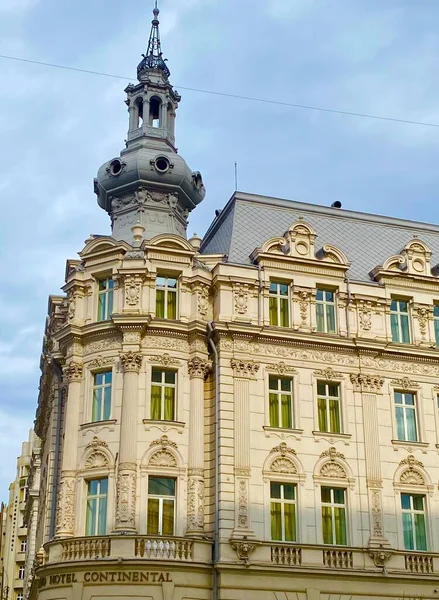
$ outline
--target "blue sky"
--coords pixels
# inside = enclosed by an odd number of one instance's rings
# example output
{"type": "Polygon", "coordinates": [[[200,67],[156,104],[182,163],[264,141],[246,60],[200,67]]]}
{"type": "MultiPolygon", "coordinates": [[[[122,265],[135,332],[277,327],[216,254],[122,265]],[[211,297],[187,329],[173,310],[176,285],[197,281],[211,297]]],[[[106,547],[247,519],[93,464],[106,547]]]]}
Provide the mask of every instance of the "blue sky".
{"type": "MultiPolygon", "coordinates": [[[[66,258],[74,258],[90,233],[109,233],[109,218],[96,204],[92,183],[98,167],[121,151],[128,124],[123,81],[0,59],[0,208],[0,275],[0,499],[7,499],[7,487],[15,472],[15,459],[35,415],[39,376],[38,368],[48,295],[60,293],[66,258]]],[[[175,86],[194,87],[288,102],[439,123],[439,33],[439,4],[426,0],[182,0],[160,0],[162,43],[175,86]]],[[[177,146],[191,167],[202,172],[207,189],[206,199],[191,216],[189,233],[204,234],[217,209],[224,206],[234,189],[234,161],[239,163],[239,190],[326,205],[340,199],[344,208],[437,222],[439,129],[316,112],[190,92],[180,89],[183,98],[178,112],[177,146]]],[[[153,0],[0,0],[0,53],[136,78],[135,68],[147,44],[153,0]]]]}

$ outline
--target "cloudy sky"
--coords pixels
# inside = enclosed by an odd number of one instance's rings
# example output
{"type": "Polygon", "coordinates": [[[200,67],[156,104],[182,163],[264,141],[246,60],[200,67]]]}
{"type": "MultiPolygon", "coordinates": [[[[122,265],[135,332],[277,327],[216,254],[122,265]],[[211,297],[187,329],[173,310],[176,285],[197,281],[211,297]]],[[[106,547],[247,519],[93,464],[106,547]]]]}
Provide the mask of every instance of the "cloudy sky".
{"type": "MultiPolygon", "coordinates": [[[[200,0],[160,0],[162,43],[172,71],[172,81],[183,97],[178,113],[177,144],[191,168],[202,171],[207,189],[206,201],[191,215],[190,233],[204,234],[217,209],[224,205],[234,189],[234,161],[239,163],[239,190],[326,205],[337,199],[347,208],[438,223],[439,129],[299,109],[191,92],[181,88],[194,88],[439,124],[439,36],[437,32],[439,4],[430,0],[200,0]]],[[[39,379],[38,366],[48,295],[60,293],[66,257],[74,258],[90,233],[109,234],[109,218],[96,204],[92,182],[98,167],[121,151],[128,124],[123,90],[127,81],[10,61],[0,58],[0,253],[0,499],[7,499],[7,487],[15,472],[15,459],[34,419],[39,379]]],[[[0,54],[8,55],[135,78],[135,68],[146,47],[153,0],[0,0],[0,54]]]]}

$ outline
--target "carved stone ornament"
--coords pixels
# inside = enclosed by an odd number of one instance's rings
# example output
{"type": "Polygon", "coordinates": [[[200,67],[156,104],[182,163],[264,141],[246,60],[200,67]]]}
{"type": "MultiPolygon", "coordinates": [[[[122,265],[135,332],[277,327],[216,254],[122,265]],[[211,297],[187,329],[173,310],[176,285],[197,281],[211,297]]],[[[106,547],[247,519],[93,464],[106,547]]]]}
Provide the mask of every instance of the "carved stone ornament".
{"type": "Polygon", "coordinates": [[[287,365],[282,361],[278,362],[279,363],[268,365],[266,367],[267,371],[274,372],[280,375],[281,376],[289,374],[292,374],[296,372],[296,370],[293,366],[287,365]]]}
{"type": "Polygon", "coordinates": [[[63,372],[69,383],[78,382],[82,382],[83,370],[83,365],[79,363],[74,362],[70,362],[69,364],[64,367],[63,372]]]}
{"type": "Polygon", "coordinates": [[[170,440],[169,440],[168,436],[164,435],[159,439],[155,440],[154,440],[150,443],[150,447],[159,446],[164,449],[171,447],[177,449],[177,445],[174,441],[170,440]]]}
{"type": "Polygon", "coordinates": [[[418,469],[423,469],[423,463],[415,459],[414,455],[409,455],[408,457],[400,461],[400,466],[408,466],[408,468],[401,473],[400,478],[400,483],[408,485],[426,485],[424,477],[418,469]]]}
{"type": "Polygon", "coordinates": [[[260,368],[260,364],[252,361],[239,360],[232,358],[231,361],[231,366],[235,373],[235,376],[243,378],[250,378],[255,377],[260,368]]]}
{"type": "Polygon", "coordinates": [[[94,436],[93,440],[86,446],[87,449],[91,449],[96,450],[100,448],[107,448],[108,450],[108,444],[104,440],[100,440],[97,436],[94,436]]]}
{"type": "Polygon", "coordinates": [[[120,355],[120,359],[125,372],[132,372],[139,373],[142,365],[143,359],[143,355],[140,353],[135,353],[131,351],[120,355]]]}
{"type": "Polygon", "coordinates": [[[200,378],[204,379],[212,369],[212,361],[195,356],[188,361],[188,371],[191,378],[200,378]]]}
{"type": "Polygon", "coordinates": [[[258,544],[256,543],[250,542],[245,539],[241,541],[234,540],[230,540],[231,548],[236,552],[238,559],[242,561],[246,566],[248,565],[251,557],[258,544]]]}
{"type": "Polygon", "coordinates": [[[60,487],[59,487],[57,507],[56,522],[56,530],[57,534],[74,534],[75,512],[75,501],[76,475],[68,475],[66,474],[61,476],[60,487]]]}
{"type": "Polygon", "coordinates": [[[107,366],[111,366],[115,362],[115,358],[113,357],[105,357],[99,356],[87,364],[88,368],[92,370],[99,369],[100,369],[107,366]]]}
{"type": "Polygon", "coordinates": [[[320,472],[320,477],[339,479],[347,479],[347,475],[345,471],[342,466],[335,462],[327,462],[322,465],[320,472]]]}
{"type": "Polygon", "coordinates": [[[100,451],[94,451],[87,459],[85,463],[85,469],[105,468],[109,467],[109,461],[107,456],[104,452],[100,451]]]}
{"type": "Polygon", "coordinates": [[[385,568],[388,562],[392,555],[392,552],[386,550],[379,549],[375,550],[370,550],[369,553],[370,558],[373,560],[374,564],[377,568],[385,568]]]}
{"type": "Polygon", "coordinates": [[[142,287],[142,276],[138,275],[128,275],[125,279],[125,304],[130,307],[137,307],[140,302],[142,287]]]}
{"type": "Polygon", "coordinates": [[[425,339],[427,332],[427,328],[428,322],[430,318],[430,311],[429,307],[422,306],[418,306],[415,310],[414,316],[418,320],[420,332],[423,339],[425,339]]]}
{"type": "Polygon", "coordinates": [[[372,489],[371,492],[371,502],[372,524],[372,530],[373,536],[378,538],[383,537],[382,506],[381,508],[381,491],[378,489],[372,489]]]}
{"type": "Polygon", "coordinates": [[[249,525],[248,504],[248,479],[238,479],[238,528],[248,529],[249,525]]]}
{"type": "Polygon", "coordinates": [[[160,364],[162,366],[167,367],[180,365],[182,363],[177,359],[172,357],[167,353],[162,354],[164,355],[153,356],[149,358],[149,361],[156,364],[160,364]]]}
{"type": "Polygon", "coordinates": [[[359,373],[358,375],[351,374],[350,379],[353,385],[355,391],[370,393],[377,393],[381,392],[382,387],[384,383],[384,379],[381,377],[368,374],[359,373]]]}
{"type": "Polygon", "coordinates": [[[126,344],[134,344],[138,345],[141,343],[141,339],[142,335],[140,331],[134,330],[136,331],[132,331],[128,330],[129,331],[123,331],[123,343],[126,344]]]}
{"type": "Polygon", "coordinates": [[[135,529],[136,490],[137,478],[137,474],[135,470],[131,470],[124,469],[121,463],[117,483],[116,522],[118,526],[125,526],[135,529]]]}
{"type": "Polygon", "coordinates": [[[364,303],[359,310],[359,318],[360,328],[365,331],[369,331],[371,329],[372,321],[372,316],[371,303],[364,303]]]}
{"type": "Polygon", "coordinates": [[[234,287],[234,296],[235,312],[242,315],[247,313],[248,304],[249,286],[246,284],[236,284],[234,287]]]}
{"type": "Polygon", "coordinates": [[[399,464],[401,466],[406,466],[406,465],[411,469],[415,468],[413,467],[418,467],[423,468],[424,466],[422,462],[415,459],[416,458],[412,455],[408,455],[407,458],[401,460],[399,464]]]}
{"type": "Polygon", "coordinates": [[[339,379],[343,378],[343,373],[337,372],[336,372],[330,367],[327,368],[314,371],[314,373],[316,376],[324,378],[327,381],[331,381],[334,379],[339,379]]]}
{"type": "Polygon", "coordinates": [[[187,507],[188,531],[202,531],[204,528],[204,482],[201,478],[193,477],[189,477],[188,482],[188,498],[187,507]]]}
{"type": "Polygon", "coordinates": [[[337,458],[340,459],[344,460],[345,456],[341,453],[337,452],[336,448],[334,447],[330,447],[329,449],[321,453],[320,458],[323,458],[328,457],[331,461],[335,461],[337,458]]]}
{"type": "Polygon", "coordinates": [[[270,454],[280,453],[282,457],[289,455],[287,454],[296,455],[296,451],[288,446],[284,441],[277,446],[272,448],[270,452],[270,454]]]}
{"type": "Polygon", "coordinates": [[[283,457],[279,457],[272,462],[270,466],[270,471],[274,473],[280,473],[292,475],[297,474],[297,469],[295,465],[289,458],[283,457]]]}
{"type": "Polygon", "coordinates": [[[198,304],[198,311],[199,315],[204,317],[207,315],[209,303],[209,288],[205,285],[200,285],[197,292],[198,304]]]}
{"type": "Polygon", "coordinates": [[[419,388],[419,384],[418,384],[412,380],[411,380],[407,377],[402,377],[404,378],[392,380],[391,383],[394,386],[402,389],[403,390],[407,390],[419,388]]]}
{"type": "Polygon", "coordinates": [[[307,291],[302,290],[298,292],[298,299],[301,319],[302,325],[306,324],[308,316],[308,311],[310,303],[311,297],[311,293],[307,291]]]}
{"type": "Polygon", "coordinates": [[[148,465],[151,466],[156,467],[177,468],[177,462],[175,456],[170,451],[166,449],[162,449],[154,453],[150,458],[148,465]]]}

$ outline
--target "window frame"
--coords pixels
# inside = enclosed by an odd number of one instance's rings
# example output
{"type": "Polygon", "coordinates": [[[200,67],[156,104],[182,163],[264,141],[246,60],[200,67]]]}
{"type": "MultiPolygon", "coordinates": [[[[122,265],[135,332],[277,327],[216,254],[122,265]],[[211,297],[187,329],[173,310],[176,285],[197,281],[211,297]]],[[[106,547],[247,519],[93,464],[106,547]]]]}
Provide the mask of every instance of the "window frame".
{"type": "Polygon", "coordinates": [[[96,318],[97,322],[102,322],[109,321],[111,317],[115,310],[115,287],[116,283],[112,275],[96,277],[97,285],[97,303],[96,318]],[[112,282],[109,288],[101,290],[100,285],[106,282],[112,282]],[[105,305],[101,315],[101,297],[105,297],[105,305]],[[111,298],[111,305],[110,307],[109,298],[111,298]]]}
{"type": "Polygon", "coordinates": [[[270,278],[269,282],[268,297],[268,315],[269,325],[275,327],[291,327],[292,320],[291,291],[291,282],[284,281],[270,278]],[[286,300],[287,312],[287,324],[281,324],[281,304],[282,300],[286,300]],[[276,323],[272,323],[271,318],[271,310],[270,306],[272,298],[276,300],[276,323]],[[280,294],[280,286],[285,286],[287,289],[287,294],[280,294]],[[276,291],[272,293],[271,286],[276,286],[276,291]]]}
{"type": "Polygon", "coordinates": [[[412,299],[403,297],[395,296],[391,296],[390,300],[391,300],[389,311],[390,315],[390,334],[392,343],[409,344],[413,343],[413,331],[411,321],[411,310],[410,303],[412,299]],[[401,326],[401,319],[403,316],[407,316],[408,341],[401,340],[403,328],[401,326]],[[394,339],[392,320],[393,322],[392,316],[397,316],[398,339],[394,339]],[[407,307],[407,311],[405,312],[401,311],[399,304],[402,302],[406,303],[407,307]],[[398,307],[396,310],[392,310],[392,306],[394,302],[397,303],[398,307]]]}
{"type": "Polygon", "coordinates": [[[89,478],[84,480],[85,486],[85,536],[90,537],[102,537],[107,535],[109,518],[109,500],[110,478],[108,475],[104,475],[92,474],[89,478]],[[105,531],[102,533],[89,533],[88,522],[88,504],[90,498],[97,500],[97,508],[95,509],[97,517],[95,531],[100,527],[99,519],[100,499],[105,495],[101,493],[90,495],[89,492],[89,487],[91,483],[96,481],[99,482],[99,490],[100,488],[100,482],[105,480],[107,483],[107,488],[105,496],[106,501],[105,520],[104,518],[105,531]]]}
{"type": "MultiPolygon", "coordinates": [[[[283,479],[281,482],[279,477],[272,477],[269,483],[269,491],[270,501],[269,505],[270,519],[270,539],[272,542],[283,543],[297,543],[298,539],[298,486],[296,481],[287,481],[283,479]],[[281,522],[282,536],[280,540],[274,539],[272,535],[272,504],[275,503],[280,504],[281,508],[281,522]],[[294,540],[286,540],[285,531],[285,506],[286,504],[294,506],[294,540]],[[285,492],[283,487],[287,485],[292,486],[294,490],[294,499],[292,500],[283,498],[285,492]],[[278,499],[273,497],[271,487],[274,484],[279,484],[281,487],[281,498],[278,499]]],[[[277,474],[273,473],[274,476],[277,474]]]]}
{"type": "Polygon", "coordinates": [[[16,565],[18,566],[17,575],[17,579],[22,580],[24,580],[25,576],[25,565],[16,565]]]}
{"type": "Polygon", "coordinates": [[[155,317],[158,318],[168,320],[179,320],[180,297],[180,280],[181,274],[175,274],[159,271],[156,273],[155,284],[155,317]],[[169,293],[175,294],[175,317],[171,317],[167,316],[169,307],[168,299],[169,293]],[[163,311],[165,316],[158,316],[158,291],[164,290],[163,311]],[[171,279],[176,281],[175,290],[169,287],[167,282],[171,279]],[[157,283],[158,279],[165,279],[165,285],[160,287],[157,283]]]}
{"type": "MultiPolygon", "coordinates": [[[[91,381],[91,404],[90,409],[88,413],[91,418],[86,422],[91,423],[97,423],[112,420],[113,408],[114,375],[114,371],[112,367],[108,368],[90,371],[91,381]],[[96,389],[103,389],[103,396],[105,396],[104,392],[107,387],[111,388],[110,389],[110,408],[108,418],[93,419],[94,408],[95,402],[95,393],[96,389]],[[96,377],[105,374],[111,374],[111,380],[110,384],[102,384],[100,387],[95,384],[96,377]]],[[[104,409],[104,402],[101,398],[101,416],[104,409]]]]}
{"type": "Polygon", "coordinates": [[[428,552],[429,546],[428,524],[429,522],[427,506],[427,495],[424,490],[421,491],[425,493],[414,492],[410,490],[401,490],[399,496],[399,502],[400,520],[402,535],[403,550],[415,552],[428,552]],[[424,516],[424,526],[425,548],[417,548],[415,516],[421,514],[424,516]],[[410,515],[411,528],[411,532],[414,544],[414,548],[408,548],[405,543],[404,526],[404,515],[410,515]],[[413,498],[416,497],[422,498],[423,504],[423,510],[420,511],[413,508],[413,498]],[[404,495],[410,497],[410,509],[404,509],[402,500],[404,495]]]}
{"type": "Polygon", "coordinates": [[[294,379],[293,377],[272,373],[268,373],[268,423],[270,428],[277,429],[295,429],[296,420],[295,409],[295,392],[294,379]],[[289,396],[289,401],[291,420],[289,425],[285,425],[282,421],[282,398],[283,394],[289,396]],[[277,415],[278,425],[273,424],[271,421],[271,403],[270,396],[275,394],[277,398],[276,406],[277,404],[277,415]],[[290,382],[290,391],[283,391],[281,388],[281,382],[282,380],[290,382]],[[275,378],[278,382],[278,386],[276,390],[270,387],[270,381],[275,378]]]}
{"type": "Polygon", "coordinates": [[[316,390],[315,401],[317,420],[316,422],[317,426],[316,432],[320,434],[339,435],[344,435],[343,417],[342,404],[342,390],[341,381],[329,381],[321,378],[317,378],[316,383],[316,390]],[[330,431],[330,401],[335,399],[336,397],[338,401],[338,418],[340,426],[340,431],[330,431]],[[325,430],[320,430],[319,405],[319,399],[325,398],[325,407],[326,423],[329,429],[325,430]],[[328,395],[328,386],[332,385],[338,387],[338,397],[328,395]],[[318,390],[319,384],[324,384],[326,388],[326,392],[324,396],[320,395],[318,390]]]}
{"type": "Polygon", "coordinates": [[[402,390],[398,388],[393,389],[392,407],[394,427],[395,441],[405,443],[422,443],[422,433],[420,425],[419,404],[419,398],[418,393],[414,390],[402,390]],[[414,415],[414,421],[416,433],[416,439],[412,440],[407,438],[407,409],[413,411],[414,415]],[[404,428],[405,436],[403,439],[399,438],[398,429],[397,406],[402,407],[402,413],[404,416],[404,428]],[[396,394],[401,394],[403,401],[407,395],[413,396],[414,401],[413,405],[409,405],[404,403],[396,405],[396,394]],[[413,408],[409,407],[413,406],[413,408]]]}
{"type": "Polygon", "coordinates": [[[150,373],[150,391],[149,414],[149,420],[151,421],[168,423],[177,421],[178,409],[178,391],[179,387],[178,382],[178,376],[179,374],[178,369],[170,369],[160,366],[152,366],[150,373]],[[173,419],[164,419],[165,409],[165,391],[166,387],[174,389],[174,396],[173,400],[174,404],[173,409],[173,419]],[[158,419],[154,418],[152,413],[153,409],[152,402],[153,395],[152,388],[154,387],[160,387],[161,392],[160,395],[160,418],[158,419]],[[162,382],[154,382],[153,377],[154,371],[160,371],[162,374],[162,382]],[[174,384],[170,384],[165,382],[166,373],[174,373],[174,384]]]}
{"type": "Polygon", "coordinates": [[[25,553],[27,550],[27,539],[25,538],[20,538],[20,550],[18,551],[25,553]],[[24,544],[24,548],[23,546],[24,544]]]}
{"type": "Polygon", "coordinates": [[[435,301],[434,303],[433,301],[433,321],[434,335],[435,343],[436,347],[439,347],[439,301],[435,301]],[[436,310],[437,308],[437,315],[435,314],[436,310]]]}
{"type": "Polygon", "coordinates": [[[146,513],[146,535],[153,537],[176,537],[177,519],[177,511],[178,485],[178,477],[164,473],[159,475],[154,473],[150,473],[147,478],[146,513]],[[149,494],[149,484],[151,479],[168,479],[174,481],[174,496],[169,495],[149,494]],[[165,500],[170,500],[171,498],[173,502],[173,530],[172,534],[163,534],[163,504],[165,500]],[[158,525],[158,534],[148,532],[149,501],[150,499],[159,500],[158,525]]]}
{"type": "Polygon", "coordinates": [[[338,288],[333,288],[322,285],[316,285],[315,301],[316,307],[315,313],[316,323],[316,331],[319,333],[323,333],[332,335],[336,335],[338,332],[337,298],[338,288]],[[329,332],[327,309],[331,307],[333,308],[334,330],[329,332]],[[323,323],[324,321],[323,329],[319,329],[318,305],[323,307],[323,323]],[[328,301],[325,297],[326,292],[333,294],[333,301],[328,301]],[[319,292],[323,292],[323,299],[319,301],[318,296],[319,292]]]}
{"type": "Polygon", "coordinates": [[[320,508],[320,527],[322,543],[326,546],[347,547],[350,545],[350,527],[349,518],[348,489],[347,485],[342,485],[337,482],[333,482],[329,479],[319,486],[320,508]],[[335,516],[335,508],[344,507],[345,535],[346,543],[344,544],[337,543],[336,539],[335,516]],[[332,538],[332,542],[324,542],[323,517],[323,507],[331,507],[332,538]],[[334,490],[342,490],[344,493],[344,504],[335,503],[333,499],[334,495],[334,490]],[[322,493],[324,488],[330,490],[331,494],[331,500],[328,504],[322,500],[322,493]]]}

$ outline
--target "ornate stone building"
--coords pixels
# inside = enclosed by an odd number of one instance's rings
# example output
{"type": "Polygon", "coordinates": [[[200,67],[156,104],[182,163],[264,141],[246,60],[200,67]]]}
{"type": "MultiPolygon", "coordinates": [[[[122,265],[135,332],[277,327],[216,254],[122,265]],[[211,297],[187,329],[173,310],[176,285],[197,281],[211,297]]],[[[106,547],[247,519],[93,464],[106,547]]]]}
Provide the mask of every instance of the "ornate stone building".
{"type": "Polygon", "coordinates": [[[156,600],[317,600],[437,598],[439,562],[439,386],[439,277],[439,227],[277,199],[236,193],[212,224],[204,238],[186,239],[187,215],[205,196],[201,174],[191,171],[175,149],[174,122],[180,97],[169,82],[169,71],[161,52],[156,8],[147,53],[138,68],[138,84],[126,87],[130,126],[124,151],[101,167],[95,185],[99,205],[112,217],[112,236],[91,236],[77,258],[67,262],[64,296],[51,297],[44,341],[36,433],[42,440],[40,460],[41,480],[38,509],[33,515],[37,553],[29,593],[31,600],[82,600],[129,597],[156,600]]]}

